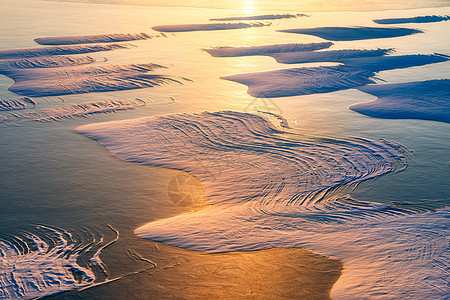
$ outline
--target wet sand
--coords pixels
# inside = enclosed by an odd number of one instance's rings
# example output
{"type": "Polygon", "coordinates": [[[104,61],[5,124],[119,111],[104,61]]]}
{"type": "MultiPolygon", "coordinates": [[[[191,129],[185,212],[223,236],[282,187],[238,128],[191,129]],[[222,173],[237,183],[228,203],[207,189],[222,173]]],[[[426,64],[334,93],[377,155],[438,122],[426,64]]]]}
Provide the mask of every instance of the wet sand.
{"type": "Polygon", "coordinates": [[[274,249],[246,252],[237,252],[214,254],[208,254],[183,249],[156,242],[148,241],[146,246],[142,243],[141,248],[134,253],[155,263],[156,267],[150,263],[144,264],[141,272],[133,275],[126,276],[121,279],[80,291],[69,291],[42,299],[288,299],[329,299],[331,287],[340,275],[343,266],[340,261],[326,258],[301,249],[274,249]]]}

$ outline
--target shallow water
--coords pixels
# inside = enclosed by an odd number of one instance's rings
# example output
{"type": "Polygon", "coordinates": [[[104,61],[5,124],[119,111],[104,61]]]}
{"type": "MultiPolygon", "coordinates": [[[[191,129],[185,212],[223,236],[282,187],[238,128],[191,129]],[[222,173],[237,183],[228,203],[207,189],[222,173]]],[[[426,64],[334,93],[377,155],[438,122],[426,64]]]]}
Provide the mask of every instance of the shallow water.
{"type": "MultiPolygon", "coordinates": [[[[108,228],[108,224],[120,232],[119,244],[107,249],[101,257],[107,266],[110,278],[126,275],[142,267],[143,262],[133,262],[126,253],[126,249],[149,244],[134,236],[133,230],[146,223],[195,209],[174,203],[167,193],[169,186],[179,171],[128,163],[114,158],[100,145],[74,132],[74,128],[85,124],[175,113],[225,110],[250,111],[261,109],[283,115],[296,132],[311,136],[352,137],[393,140],[413,152],[408,158],[408,168],[404,171],[361,183],[350,195],[355,199],[368,202],[389,203],[417,211],[426,211],[442,208],[449,204],[450,148],[449,124],[423,120],[386,120],[366,117],[348,109],[350,105],[376,98],[355,89],[330,93],[261,100],[247,95],[245,86],[220,79],[219,76],[290,68],[294,66],[278,64],[273,58],[261,56],[226,58],[215,58],[200,50],[220,46],[260,45],[323,42],[320,38],[304,35],[276,32],[281,29],[327,26],[374,26],[373,19],[408,17],[450,13],[449,7],[399,11],[308,13],[310,17],[274,21],[272,26],[225,31],[175,33],[163,38],[130,42],[138,47],[88,54],[98,60],[94,65],[102,65],[106,56],[111,64],[157,63],[166,66],[165,74],[187,77],[194,82],[133,90],[75,95],[36,98],[38,110],[97,101],[146,99],[146,106],[132,110],[55,122],[39,123],[21,119],[1,124],[0,167],[0,233],[2,237],[20,235],[21,231],[34,232],[36,224],[49,225],[80,234],[84,227],[108,240],[114,239],[114,233],[108,228]]],[[[140,33],[157,34],[150,27],[158,25],[207,23],[209,19],[243,15],[258,12],[258,6],[241,11],[192,8],[145,7],[30,1],[3,1],[0,5],[2,19],[0,49],[40,47],[33,40],[40,37],[116,33],[140,33]]],[[[396,48],[397,55],[442,53],[450,56],[450,42],[447,37],[450,21],[424,24],[408,24],[404,27],[419,29],[425,33],[396,38],[338,42],[329,50],[396,48]]],[[[450,74],[450,64],[446,62],[417,67],[380,72],[377,76],[389,83],[416,81],[444,78],[450,74]]],[[[7,90],[14,83],[9,77],[0,76],[0,99],[18,99],[17,95],[7,90]]],[[[298,6],[279,13],[302,12],[298,6]]]]}

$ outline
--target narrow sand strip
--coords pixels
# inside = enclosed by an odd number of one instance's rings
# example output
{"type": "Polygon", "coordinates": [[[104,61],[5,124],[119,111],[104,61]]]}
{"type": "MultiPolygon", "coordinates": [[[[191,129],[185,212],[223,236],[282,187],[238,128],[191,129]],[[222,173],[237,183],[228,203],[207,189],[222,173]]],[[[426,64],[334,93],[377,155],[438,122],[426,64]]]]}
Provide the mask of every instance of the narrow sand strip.
{"type": "Polygon", "coordinates": [[[98,35],[76,36],[48,37],[40,38],[36,38],[35,42],[41,45],[68,45],[79,44],[102,43],[107,43],[128,41],[149,39],[153,37],[145,33],[137,33],[135,34],[104,34],[98,35]]]}
{"type": "Polygon", "coordinates": [[[317,28],[308,28],[294,29],[278,30],[281,32],[303,34],[316,36],[327,40],[334,41],[343,41],[362,40],[369,39],[390,38],[404,36],[414,34],[421,33],[422,31],[414,29],[404,28],[396,28],[394,27],[390,28],[368,27],[319,27],[317,28]]]}
{"type": "Polygon", "coordinates": [[[380,24],[395,24],[414,23],[428,23],[446,21],[450,20],[450,16],[449,15],[441,16],[436,15],[432,15],[430,16],[422,16],[407,18],[397,18],[379,19],[373,20],[375,23],[380,24]]]}
{"type": "Polygon", "coordinates": [[[311,51],[325,49],[330,47],[334,44],[330,42],[325,42],[321,43],[294,44],[282,44],[272,45],[258,46],[236,47],[220,47],[209,49],[202,49],[214,57],[236,57],[241,56],[264,55],[270,55],[274,53],[285,53],[296,52],[311,51]]]}
{"type": "Polygon", "coordinates": [[[256,23],[223,23],[201,24],[195,24],[173,25],[165,25],[155,26],[151,28],[156,31],[165,32],[178,32],[201,31],[208,31],[223,30],[242,29],[246,28],[259,27],[270,26],[270,23],[254,22],[256,23]]]}
{"type": "Polygon", "coordinates": [[[86,45],[68,46],[52,47],[32,48],[14,49],[0,50],[0,59],[13,59],[31,57],[42,56],[59,55],[63,55],[82,54],[94,52],[107,51],[119,49],[127,49],[132,46],[125,44],[109,44],[107,45],[86,45]]]}
{"type": "Polygon", "coordinates": [[[243,17],[236,17],[216,18],[210,19],[210,21],[236,21],[255,20],[273,20],[286,19],[290,19],[300,17],[306,17],[309,15],[303,14],[268,14],[264,15],[247,16],[243,17]]]}

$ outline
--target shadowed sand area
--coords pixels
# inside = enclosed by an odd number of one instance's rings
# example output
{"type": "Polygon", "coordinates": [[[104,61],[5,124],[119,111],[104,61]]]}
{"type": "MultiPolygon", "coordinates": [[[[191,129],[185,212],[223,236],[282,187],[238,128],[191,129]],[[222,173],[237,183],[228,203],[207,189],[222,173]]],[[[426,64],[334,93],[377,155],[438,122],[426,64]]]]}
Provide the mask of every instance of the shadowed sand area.
{"type": "Polygon", "coordinates": [[[43,110],[43,115],[33,120],[38,121],[53,121],[57,120],[73,118],[78,117],[85,117],[89,115],[115,112],[125,110],[134,109],[145,105],[145,102],[137,100],[135,101],[113,100],[107,100],[103,101],[97,101],[69,106],[65,106],[52,109],[47,109],[43,110]]]}
{"type": "Polygon", "coordinates": [[[84,45],[70,46],[50,47],[34,48],[14,49],[0,50],[0,59],[10,59],[32,57],[41,56],[58,55],[62,55],[81,54],[94,52],[107,51],[119,49],[126,49],[130,48],[130,45],[124,44],[108,44],[106,45],[84,45]]]}
{"type": "MultiPolygon", "coordinates": [[[[143,106],[147,103],[143,100],[138,99],[134,100],[113,100],[95,101],[79,104],[75,104],[71,106],[66,106],[44,109],[41,111],[34,111],[23,113],[13,113],[2,116],[5,117],[0,122],[13,121],[24,119],[32,121],[44,122],[57,121],[65,119],[72,119],[78,117],[86,117],[98,114],[104,114],[133,109],[143,106]]],[[[6,100],[0,100],[0,110],[19,110],[28,108],[23,100],[28,97],[25,97],[20,100],[12,100],[7,102],[6,100]]]]}
{"type": "Polygon", "coordinates": [[[36,101],[32,99],[27,97],[22,97],[24,98],[16,99],[8,99],[6,100],[0,99],[0,111],[23,110],[29,107],[33,107],[33,109],[36,105],[36,101]]]}
{"type": "Polygon", "coordinates": [[[236,57],[241,56],[264,55],[270,55],[274,53],[287,53],[296,52],[311,51],[325,49],[330,47],[334,44],[330,42],[324,42],[320,43],[296,44],[284,44],[270,45],[260,46],[238,47],[220,47],[209,49],[202,49],[214,57],[236,57]]]}
{"type": "Polygon", "coordinates": [[[247,85],[249,94],[255,97],[265,97],[263,98],[294,96],[297,95],[307,95],[317,93],[324,93],[346,89],[354,88],[375,82],[373,78],[377,72],[401,68],[404,68],[448,61],[448,57],[444,55],[414,55],[359,57],[348,59],[333,59],[344,63],[344,65],[336,66],[309,67],[286,69],[263,72],[247,73],[220,77],[223,79],[232,81],[247,85]]]}
{"type": "Polygon", "coordinates": [[[90,66],[83,66],[51,68],[15,69],[0,72],[15,80],[15,84],[8,89],[20,95],[35,97],[85,93],[113,91],[144,88],[158,86],[168,83],[181,83],[181,82],[168,76],[152,74],[147,73],[163,66],[155,64],[132,64],[128,65],[112,65],[90,66]]]}
{"type": "Polygon", "coordinates": [[[151,38],[153,37],[149,35],[144,33],[140,33],[136,34],[106,34],[98,35],[76,36],[50,37],[38,38],[35,39],[35,42],[41,45],[70,45],[77,44],[100,43],[105,43],[118,42],[138,40],[142,40],[151,38]]]}
{"type": "Polygon", "coordinates": [[[308,28],[294,29],[278,30],[281,32],[303,34],[316,36],[327,40],[334,41],[345,41],[360,40],[371,39],[388,38],[404,36],[423,32],[415,29],[403,28],[398,28],[360,27],[319,27],[317,28],[308,28]]]}
{"type": "Polygon", "coordinates": [[[157,31],[164,32],[178,32],[201,31],[206,31],[223,30],[242,29],[246,28],[259,27],[270,26],[270,23],[264,23],[257,22],[253,23],[222,23],[200,24],[195,24],[173,25],[165,25],[153,26],[152,29],[157,31]]]}
{"type": "MultiPolygon", "coordinates": [[[[152,253],[146,254],[156,266],[149,264],[149,270],[137,274],[124,277],[120,280],[97,286],[78,292],[69,291],[61,294],[44,298],[45,299],[102,299],[235,299],[329,299],[330,289],[339,276],[342,269],[342,262],[326,258],[301,249],[287,248],[245,252],[237,252],[217,254],[207,254],[183,249],[159,243],[155,243],[159,249],[152,253]],[[131,290],[126,289],[129,285],[136,287],[131,290]]],[[[149,250],[139,250],[141,255],[145,251],[150,252],[149,250]]],[[[149,249],[156,249],[149,244],[149,249]]]]}
{"type": "Polygon", "coordinates": [[[359,88],[362,91],[378,97],[377,100],[355,104],[349,107],[355,111],[372,117],[394,119],[419,119],[440,121],[450,123],[450,79],[444,79],[442,80],[435,80],[416,82],[376,85],[370,85],[359,88]]]}
{"type": "Polygon", "coordinates": [[[216,18],[210,19],[210,21],[232,21],[251,20],[273,20],[284,19],[288,19],[307,16],[308,15],[302,14],[268,14],[266,15],[247,16],[243,17],[236,17],[216,18]]]}
{"type": "Polygon", "coordinates": [[[279,63],[292,64],[300,63],[323,62],[341,62],[346,59],[377,56],[383,56],[389,53],[393,52],[393,49],[380,49],[370,50],[348,49],[343,50],[317,51],[300,52],[282,53],[278,53],[268,54],[272,57],[279,63]]]}
{"type": "Polygon", "coordinates": [[[375,23],[380,24],[394,24],[415,23],[429,23],[445,21],[450,20],[450,16],[449,15],[443,16],[434,15],[430,16],[422,16],[407,18],[395,18],[379,19],[373,20],[375,23]]]}
{"type": "Polygon", "coordinates": [[[16,69],[44,68],[50,68],[61,67],[74,66],[92,63],[96,61],[94,58],[87,56],[47,56],[43,57],[30,58],[14,59],[8,59],[0,60],[0,72],[7,73],[16,69]]]}

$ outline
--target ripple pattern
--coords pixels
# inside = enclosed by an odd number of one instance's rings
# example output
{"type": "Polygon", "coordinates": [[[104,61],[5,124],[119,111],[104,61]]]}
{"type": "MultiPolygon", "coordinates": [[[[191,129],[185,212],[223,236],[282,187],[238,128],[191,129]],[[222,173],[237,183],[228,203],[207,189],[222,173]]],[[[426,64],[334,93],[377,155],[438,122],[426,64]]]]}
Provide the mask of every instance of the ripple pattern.
{"type": "Polygon", "coordinates": [[[203,49],[213,57],[234,57],[241,56],[264,55],[271,55],[275,53],[296,53],[300,52],[309,51],[319,50],[331,47],[334,44],[330,42],[325,42],[321,43],[294,44],[282,44],[259,46],[235,47],[218,47],[210,49],[203,49]]]}
{"type": "Polygon", "coordinates": [[[118,42],[138,40],[143,40],[152,38],[153,37],[145,33],[129,34],[122,34],[104,34],[98,35],[76,36],[50,37],[38,38],[35,39],[35,42],[41,45],[70,45],[77,44],[100,43],[105,43],[118,42]]]}
{"type": "Polygon", "coordinates": [[[0,240],[0,299],[32,299],[72,289],[89,286],[89,285],[107,280],[107,271],[99,256],[103,249],[116,241],[117,237],[111,242],[105,243],[102,236],[97,233],[86,231],[84,236],[78,236],[62,229],[43,226],[38,226],[34,232],[27,232],[18,236],[2,238],[0,240]]]}
{"type": "Polygon", "coordinates": [[[127,161],[187,171],[202,181],[205,192],[206,209],[149,223],[135,230],[139,236],[194,250],[216,252],[255,250],[279,247],[301,247],[344,261],[344,272],[331,291],[335,299],[361,299],[361,295],[370,299],[385,299],[387,294],[390,298],[443,299],[448,295],[449,257],[449,210],[419,214],[384,204],[361,202],[350,198],[347,193],[359,183],[385,174],[403,170],[406,166],[404,148],[392,142],[361,139],[340,139],[314,138],[296,134],[283,127],[277,127],[263,117],[252,114],[226,111],[217,113],[181,114],[82,126],[75,130],[106,146],[112,155],[127,161]]]}
{"type": "Polygon", "coordinates": [[[8,89],[13,92],[22,95],[33,97],[51,96],[95,92],[100,92],[124,90],[158,86],[168,83],[181,83],[181,82],[168,76],[152,74],[147,73],[158,68],[163,68],[163,66],[152,64],[132,64],[128,65],[79,66],[42,69],[43,68],[23,69],[14,69],[3,73],[15,80],[15,84],[8,89]]]}
{"type": "Polygon", "coordinates": [[[126,49],[132,46],[125,44],[108,44],[106,45],[76,45],[53,47],[30,48],[16,49],[10,49],[0,50],[0,59],[12,59],[21,58],[42,56],[57,55],[64,55],[83,54],[87,53],[105,51],[109,51],[119,49],[126,49]]]}

